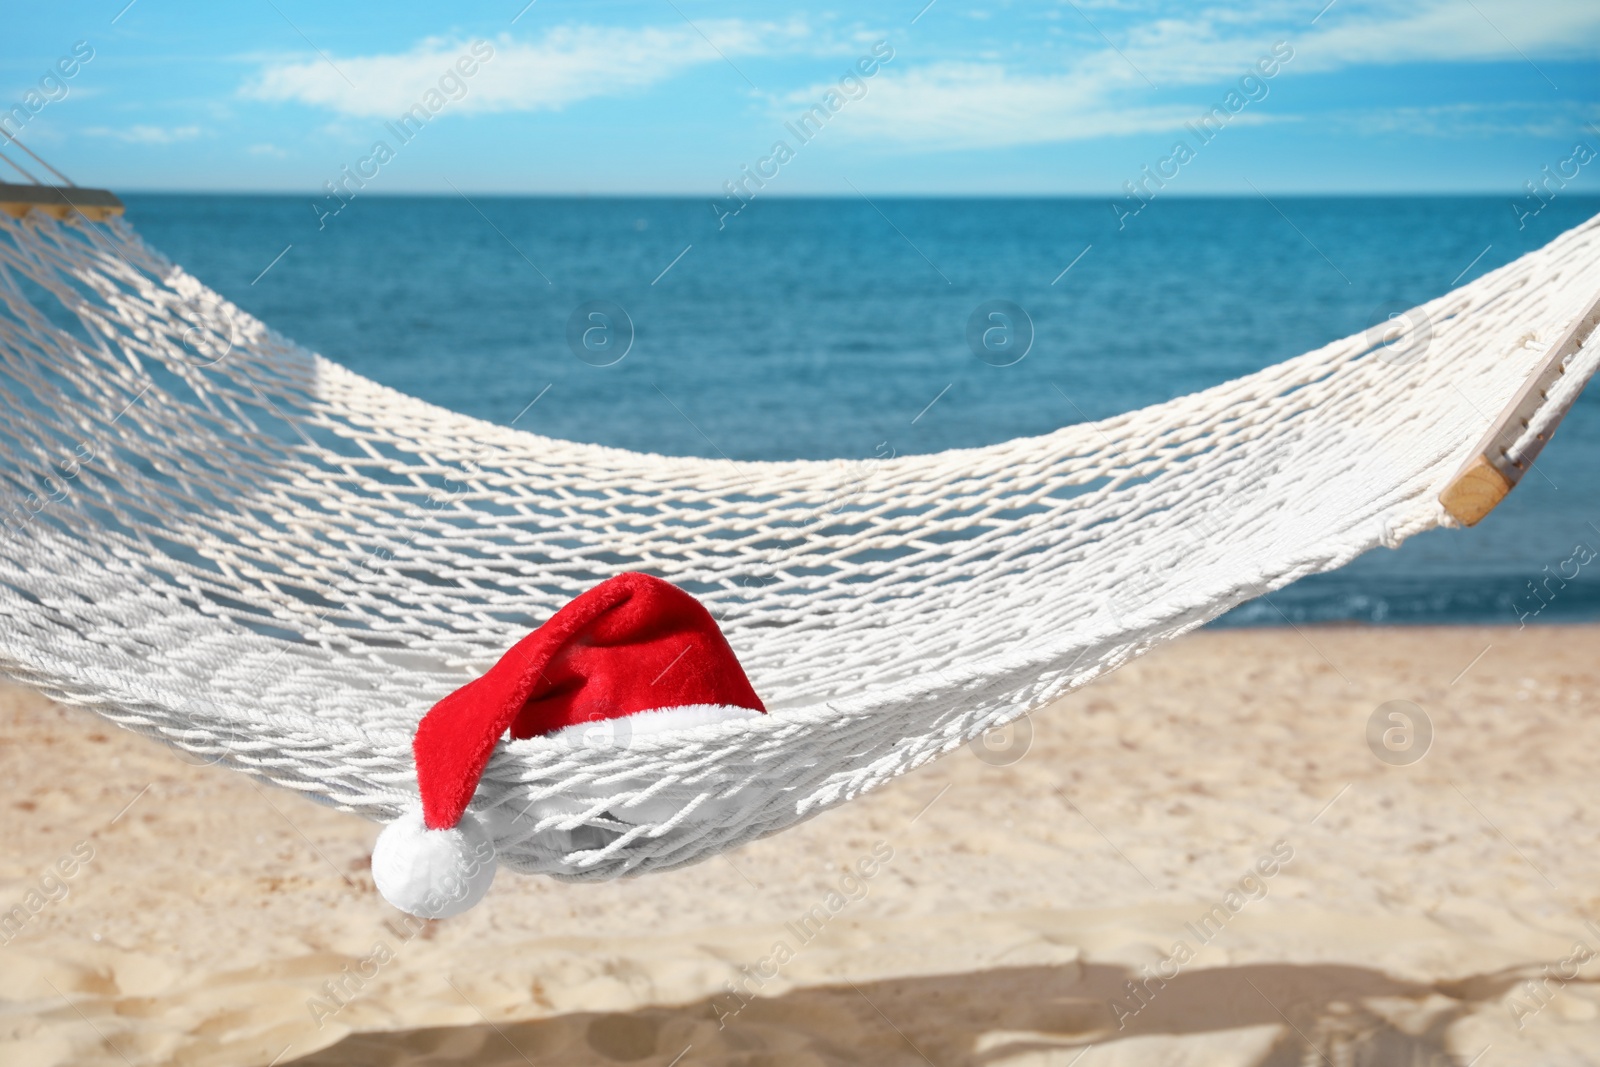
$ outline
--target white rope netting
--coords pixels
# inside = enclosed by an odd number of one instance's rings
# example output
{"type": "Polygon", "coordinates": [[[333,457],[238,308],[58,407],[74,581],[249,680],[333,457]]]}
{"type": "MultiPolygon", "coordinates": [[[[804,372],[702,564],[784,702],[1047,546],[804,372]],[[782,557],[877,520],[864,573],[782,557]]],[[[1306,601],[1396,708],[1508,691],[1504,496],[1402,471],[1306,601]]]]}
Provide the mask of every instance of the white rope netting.
{"type": "MultiPolygon", "coordinates": [[[[539,739],[502,744],[483,777],[473,809],[487,816],[505,865],[587,879],[683,865],[783,828],[934,758],[1248,599],[1448,521],[1435,496],[1563,327],[1600,288],[1600,219],[1395,321],[1398,338],[1351,337],[1241,379],[1157,406],[991,447],[869,461],[738,462],[648,455],[536,436],[452,413],[372,383],[282,338],[146,247],[127,224],[60,223],[0,216],[0,492],[0,673],[185,750],[374,819],[391,819],[416,797],[409,741],[418,718],[577,593],[622,570],[647,570],[692,591],[713,611],[772,714],[663,739],[601,737],[577,746],[539,739]]],[[[1571,357],[1561,389],[1581,388],[1600,358],[1593,340],[1571,357]]]]}

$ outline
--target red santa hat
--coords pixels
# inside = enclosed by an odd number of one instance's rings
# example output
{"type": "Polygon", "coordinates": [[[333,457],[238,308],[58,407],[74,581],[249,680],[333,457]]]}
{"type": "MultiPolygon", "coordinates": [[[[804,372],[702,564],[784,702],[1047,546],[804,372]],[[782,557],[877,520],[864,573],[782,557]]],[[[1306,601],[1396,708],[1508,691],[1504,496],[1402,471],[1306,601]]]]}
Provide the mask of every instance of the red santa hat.
{"type": "Polygon", "coordinates": [[[386,827],[373,850],[372,869],[379,891],[395,906],[422,917],[440,918],[466,911],[486,892],[494,876],[493,845],[485,828],[467,809],[494,748],[508,732],[513,739],[569,735],[598,723],[625,720],[630,734],[656,733],[765,713],[765,709],[712,616],[693,596],[663,580],[641,573],[622,573],[581,594],[512,648],[483,675],[440,700],[419,724],[412,744],[422,804],[386,827]]]}

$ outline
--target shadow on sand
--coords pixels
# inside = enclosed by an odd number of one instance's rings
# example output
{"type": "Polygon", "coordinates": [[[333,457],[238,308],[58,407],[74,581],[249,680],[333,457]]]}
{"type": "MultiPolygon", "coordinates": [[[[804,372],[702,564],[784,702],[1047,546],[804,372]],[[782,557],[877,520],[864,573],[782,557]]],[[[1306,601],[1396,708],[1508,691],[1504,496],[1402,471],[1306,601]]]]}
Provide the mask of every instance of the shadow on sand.
{"type": "Polygon", "coordinates": [[[807,988],[749,1002],[719,1028],[718,1015],[738,1003],[730,997],[623,1013],[575,1013],[537,1020],[351,1035],[331,1047],[293,1061],[293,1067],[394,1067],[426,1064],[517,1065],[554,1063],[569,1067],[623,1063],[652,1067],[722,1064],[756,1067],[843,1064],[974,1067],[1019,1059],[1067,1064],[1087,1045],[1111,1046],[1135,1036],[1219,1034],[1249,1027],[1278,1027],[1278,1036],[1253,1062],[1259,1067],[1360,1064],[1435,1067],[1464,1064],[1471,1056],[1452,1058],[1446,1050],[1446,1033],[1454,1021],[1501,997],[1527,975],[1522,969],[1430,984],[1405,981],[1358,966],[1263,964],[1182,973],[1161,988],[1119,1029],[1111,1001],[1133,1004],[1125,984],[1136,975],[1122,967],[1090,964],[1053,967],[1026,967],[807,988]]]}

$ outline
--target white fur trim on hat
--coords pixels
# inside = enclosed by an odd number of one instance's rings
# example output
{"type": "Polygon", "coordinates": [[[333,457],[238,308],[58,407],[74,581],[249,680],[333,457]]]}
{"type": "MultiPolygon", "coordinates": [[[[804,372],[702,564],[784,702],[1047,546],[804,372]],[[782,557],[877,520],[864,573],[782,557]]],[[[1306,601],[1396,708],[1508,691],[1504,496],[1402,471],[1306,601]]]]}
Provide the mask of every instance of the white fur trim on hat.
{"type": "MultiPolygon", "coordinates": [[[[733,705],[691,705],[638,712],[613,719],[576,723],[538,739],[568,746],[627,749],[635,738],[659,737],[725,722],[761,718],[764,713],[733,705]]],[[[607,778],[603,790],[581,787],[516,808],[505,806],[491,810],[497,836],[515,836],[515,823],[527,818],[537,822],[552,815],[577,815],[592,808],[595,801],[607,795],[649,788],[650,781],[607,778]]],[[[683,788],[699,792],[699,787],[679,787],[672,791],[610,808],[607,814],[616,820],[636,824],[665,822],[678,812],[684,804],[683,788]]],[[[742,803],[742,787],[724,796],[701,800],[690,817],[695,820],[715,819],[742,803]]],[[[564,851],[574,847],[573,831],[551,829],[540,834],[546,844],[564,851]]]]}
{"type": "Polygon", "coordinates": [[[544,735],[547,739],[568,744],[583,744],[586,738],[593,738],[596,745],[606,745],[608,737],[615,748],[626,748],[629,740],[638,737],[654,737],[727,721],[762,717],[763,712],[738,706],[702,704],[649,710],[609,719],[576,723],[544,735]]]}

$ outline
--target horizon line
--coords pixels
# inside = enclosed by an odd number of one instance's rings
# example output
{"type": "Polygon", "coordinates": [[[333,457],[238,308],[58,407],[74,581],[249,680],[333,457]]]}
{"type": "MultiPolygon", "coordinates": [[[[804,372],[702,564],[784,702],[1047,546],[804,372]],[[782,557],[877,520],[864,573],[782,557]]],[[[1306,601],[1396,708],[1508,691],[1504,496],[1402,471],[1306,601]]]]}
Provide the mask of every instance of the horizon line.
{"type": "MultiPolygon", "coordinates": [[[[1268,191],[1272,196],[1288,198],[1474,198],[1523,197],[1528,194],[1524,188],[1508,189],[1458,190],[1374,190],[1268,191]]],[[[995,200],[1115,200],[1123,198],[1124,190],[1107,192],[873,192],[874,197],[900,199],[995,200]]],[[[588,199],[709,200],[715,202],[727,196],[682,192],[550,191],[465,190],[478,197],[538,199],[588,199]]],[[[106,188],[118,195],[145,196],[251,196],[285,198],[310,197],[318,200],[326,195],[323,190],[250,189],[242,188],[117,188],[82,184],[76,188],[106,188]]],[[[463,191],[426,190],[363,191],[362,199],[462,198],[463,191]]],[[[1173,192],[1162,194],[1164,200],[1209,200],[1262,199],[1262,192],[1173,192]]],[[[759,199],[801,201],[866,199],[857,193],[766,193],[759,199]]],[[[1594,190],[1563,191],[1563,198],[1600,198],[1600,187],[1594,190]]]]}

